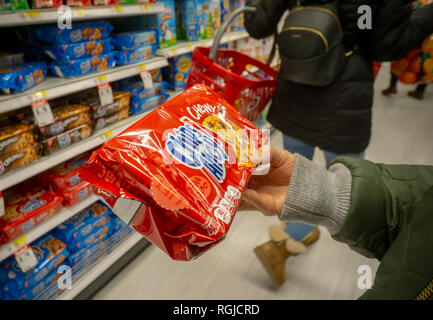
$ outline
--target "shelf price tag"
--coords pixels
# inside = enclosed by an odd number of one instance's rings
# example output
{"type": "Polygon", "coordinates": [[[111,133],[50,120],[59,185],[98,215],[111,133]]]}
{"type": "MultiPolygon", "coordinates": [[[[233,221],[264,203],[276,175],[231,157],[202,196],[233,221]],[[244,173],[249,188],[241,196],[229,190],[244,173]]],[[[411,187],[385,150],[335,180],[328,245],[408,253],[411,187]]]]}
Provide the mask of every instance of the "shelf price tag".
{"type": "Polygon", "coordinates": [[[33,251],[28,244],[27,244],[16,251],[13,254],[17,262],[19,267],[23,272],[27,272],[28,271],[36,265],[38,261],[33,251]]]}
{"type": "Polygon", "coordinates": [[[112,89],[110,83],[106,82],[108,83],[99,84],[98,87],[98,91],[100,99],[101,105],[107,105],[113,103],[113,96],[112,89]]]}
{"type": "Polygon", "coordinates": [[[114,6],[113,8],[115,12],[122,12],[123,10],[123,6],[114,6]]]}
{"type": "Polygon", "coordinates": [[[24,13],[25,17],[32,19],[36,18],[40,18],[41,17],[41,13],[37,11],[27,11],[25,12],[24,13]]]}
{"type": "Polygon", "coordinates": [[[75,8],[77,9],[72,9],[74,10],[72,11],[78,15],[86,15],[87,11],[86,13],[86,9],[82,8],[75,8]]]}
{"type": "Polygon", "coordinates": [[[35,100],[30,104],[33,112],[34,118],[36,123],[39,127],[43,127],[50,124],[54,122],[54,119],[51,108],[48,102],[45,98],[35,100]]]}
{"type": "Polygon", "coordinates": [[[146,11],[151,9],[151,6],[149,5],[145,5],[144,4],[143,9],[146,11]]]}
{"type": "Polygon", "coordinates": [[[153,82],[152,77],[149,71],[145,70],[141,70],[140,72],[140,76],[143,82],[144,86],[145,89],[149,89],[153,87],[153,82]]]}

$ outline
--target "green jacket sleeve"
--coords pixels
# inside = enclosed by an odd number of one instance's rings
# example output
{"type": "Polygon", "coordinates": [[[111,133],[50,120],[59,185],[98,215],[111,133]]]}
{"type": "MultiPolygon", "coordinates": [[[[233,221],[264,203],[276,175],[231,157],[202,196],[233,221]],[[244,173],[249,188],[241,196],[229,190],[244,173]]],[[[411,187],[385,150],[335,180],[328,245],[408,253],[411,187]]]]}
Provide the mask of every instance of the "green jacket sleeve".
{"type": "Polygon", "coordinates": [[[411,214],[421,201],[428,190],[433,184],[433,166],[392,165],[376,164],[366,160],[345,157],[341,157],[334,160],[330,165],[337,163],[342,163],[351,170],[352,180],[350,207],[343,225],[338,233],[333,236],[335,240],[346,243],[354,250],[365,256],[381,260],[401,231],[405,229],[411,218],[411,214]]]}

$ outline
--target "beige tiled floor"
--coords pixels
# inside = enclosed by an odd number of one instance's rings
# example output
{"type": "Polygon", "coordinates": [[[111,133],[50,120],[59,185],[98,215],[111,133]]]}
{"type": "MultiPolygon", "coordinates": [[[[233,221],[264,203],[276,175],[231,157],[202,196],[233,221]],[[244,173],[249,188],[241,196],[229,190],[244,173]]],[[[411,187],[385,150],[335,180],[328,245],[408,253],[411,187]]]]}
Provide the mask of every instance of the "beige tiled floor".
{"type": "MultiPolygon", "coordinates": [[[[366,264],[376,270],[378,262],[363,257],[351,251],[348,247],[332,240],[328,232],[322,228],[321,238],[304,254],[289,259],[287,263],[287,282],[279,289],[274,288],[264,269],[258,262],[252,250],[257,245],[267,240],[267,227],[278,220],[265,217],[256,212],[238,213],[226,240],[196,261],[185,263],[171,261],[164,253],[154,247],[145,251],[121,272],[96,295],[94,299],[355,299],[363,293],[357,288],[358,266],[366,264]]],[[[424,102],[416,101],[405,95],[409,88],[401,86],[399,94],[391,98],[382,97],[379,91],[389,83],[389,68],[385,65],[376,83],[376,94],[374,107],[373,134],[371,142],[365,156],[372,161],[391,163],[433,164],[433,86],[429,87],[424,102]]],[[[277,146],[281,146],[281,134],[274,134],[272,143],[277,146]]],[[[324,164],[324,156],[317,151],[314,161],[324,164]]]]}

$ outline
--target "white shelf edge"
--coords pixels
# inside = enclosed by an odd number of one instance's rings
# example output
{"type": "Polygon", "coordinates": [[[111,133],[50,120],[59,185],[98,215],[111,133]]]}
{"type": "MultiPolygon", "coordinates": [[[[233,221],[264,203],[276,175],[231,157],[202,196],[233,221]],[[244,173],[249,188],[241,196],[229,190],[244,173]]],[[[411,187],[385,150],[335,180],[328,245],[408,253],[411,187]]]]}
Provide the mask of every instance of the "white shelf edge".
{"type": "Polygon", "coordinates": [[[144,113],[138,115],[132,116],[125,119],[103,129],[98,131],[88,138],[72,145],[67,148],[58,151],[50,155],[41,157],[41,158],[25,167],[6,173],[0,177],[0,190],[4,190],[40,173],[61,163],[83,153],[96,147],[102,144],[110,137],[118,134],[137,121],[148,113],[144,113]]]}
{"type": "Polygon", "coordinates": [[[99,199],[93,194],[71,207],[64,207],[57,213],[25,234],[20,236],[19,237],[0,247],[0,262],[12,255],[16,250],[23,246],[32,242],[53,229],[62,223],[98,200],[99,199]],[[15,247],[14,242],[20,243],[15,247]]]}
{"type": "MultiPolygon", "coordinates": [[[[164,8],[163,4],[157,3],[150,3],[148,4],[130,4],[110,6],[77,7],[72,7],[72,22],[77,21],[112,18],[152,14],[163,12],[164,8]]],[[[0,13],[0,27],[5,27],[31,25],[50,23],[57,23],[59,16],[60,16],[56,8],[54,9],[40,9],[20,10],[0,13]]]]}
{"type": "Polygon", "coordinates": [[[101,72],[75,78],[70,78],[48,77],[45,81],[31,89],[21,93],[0,96],[0,112],[2,113],[22,108],[29,105],[35,95],[42,97],[48,100],[74,93],[83,90],[97,86],[100,82],[112,82],[137,75],[142,70],[151,70],[164,67],[168,65],[167,59],[156,57],[151,59],[142,61],[135,64],[115,67],[101,72]],[[97,80],[102,77],[104,80],[97,80]]]}
{"type": "MultiPolygon", "coordinates": [[[[210,47],[213,43],[213,39],[206,39],[208,40],[193,41],[195,42],[187,41],[183,41],[176,45],[172,47],[164,49],[157,50],[157,55],[167,58],[167,59],[175,56],[195,51],[194,50],[196,46],[205,46],[210,47]]],[[[247,38],[249,37],[248,33],[244,31],[239,32],[234,32],[225,34],[221,41],[221,45],[229,42],[247,38]]]]}
{"type": "Polygon", "coordinates": [[[95,280],[118,260],[126,253],[136,245],[143,238],[139,233],[135,232],[127,238],[122,241],[114,250],[101,260],[88,271],[84,273],[75,283],[72,277],[72,289],[64,289],[67,290],[55,299],[60,300],[72,300],[95,280]]]}

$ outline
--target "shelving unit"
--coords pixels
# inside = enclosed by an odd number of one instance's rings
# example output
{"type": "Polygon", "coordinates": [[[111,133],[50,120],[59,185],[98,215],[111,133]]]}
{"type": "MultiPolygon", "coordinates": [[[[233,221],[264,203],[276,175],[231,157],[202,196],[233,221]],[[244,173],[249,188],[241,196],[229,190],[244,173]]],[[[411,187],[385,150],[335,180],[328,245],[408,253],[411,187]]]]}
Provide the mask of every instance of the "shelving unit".
{"type": "Polygon", "coordinates": [[[72,289],[65,290],[56,300],[71,300],[75,298],[84,290],[91,284],[95,281],[102,275],[114,264],[126,254],[135,246],[141,241],[144,240],[142,236],[139,233],[135,232],[129,236],[125,239],[110,253],[105,257],[99,261],[96,265],[83,275],[76,281],[73,279],[73,284],[72,289]]]}
{"type": "Polygon", "coordinates": [[[25,234],[19,237],[0,247],[0,262],[2,261],[11,255],[17,250],[23,246],[32,242],[53,229],[59,225],[79,212],[92,204],[97,201],[97,197],[95,195],[91,195],[82,201],[78,203],[74,206],[69,208],[65,207],[57,213],[25,234]]]}
{"type": "MultiPolygon", "coordinates": [[[[179,41],[177,45],[163,50],[158,50],[154,58],[135,64],[115,67],[101,72],[74,78],[60,78],[49,75],[44,82],[25,92],[8,95],[0,95],[0,114],[29,106],[32,101],[42,98],[49,100],[64,96],[90,88],[95,87],[103,83],[108,83],[138,75],[143,70],[152,70],[161,68],[169,65],[167,59],[185,53],[193,52],[196,46],[210,46],[214,43],[212,39],[193,42],[179,41]]],[[[64,300],[87,297],[93,293],[120,270],[128,262],[150,243],[139,234],[134,232],[115,247],[112,252],[99,261],[87,272],[76,279],[71,290],[65,290],[57,299],[64,300]]],[[[28,166],[7,173],[0,176],[0,191],[7,189],[43,172],[63,162],[99,146],[112,137],[118,134],[146,115],[146,114],[132,116],[96,132],[88,138],[52,154],[41,158],[28,166]]],[[[63,207],[59,212],[21,236],[0,247],[0,262],[11,256],[14,252],[23,246],[31,243],[90,205],[97,201],[97,197],[92,195],[70,208],[63,207]]],[[[164,11],[164,6],[160,3],[145,4],[71,8],[72,22],[126,17],[159,13],[164,11]]],[[[61,14],[56,9],[36,9],[4,12],[0,12],[0,28],[42,24],[56,24],[61,14]]],[[[249,37],[246,32],[233,32],[225,35],[220,43],[224,44],[249,37]]],[[[171,99],[181,92],[168,92],[171,99]]]]}
{"type": "MultiPolygon", "coordinates": [[[[148,4],[134,5],[120,5],[112,6],[76,7],[71,9],[72,20],[74,21],[115,18],[159,13],[164,11],[164,6],[159,3],[150,3],[148,4]]],[[[22,10],[7,12],[0,12],[0,27],[18,26],[40,24],[53,23],[57,23],[58,19],[60,15],[57,8],[52,9],[40,9],[22,10]]]]}
{"type": "Polygon", "coordinates": [[[0,112],[6,112],[27,106],[35,99],[40,98],[51,99],[63,96],[93,87],[105,82],[111,82],[137,75],[143,70],[151,70],[161,68],[168,65],[167,60],[161,57],[157,57],[142,62],[125,66],[120,66],[97,73],[75,78],[67,78],[49,77],[43,82],[31,89],[21,93],[0,96],[0,112]]]}
{"type": "Polygon", "coordinates": [[[46,156],[23,168],[12,171],[1,176],[0,181],[0,190],[4,190],[23,181],[59,164],[67,160],[79,155],[104,143],[109,138],[118,134],[144,116],[146,114],[142,114],[134,116],[125,119],[94,133],[92,136],[84,140],[74,144],[69,147],[56,152],[50,155],[46,156]]]}

